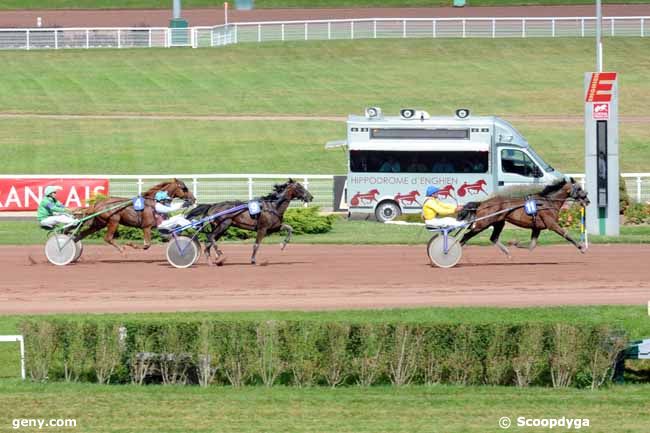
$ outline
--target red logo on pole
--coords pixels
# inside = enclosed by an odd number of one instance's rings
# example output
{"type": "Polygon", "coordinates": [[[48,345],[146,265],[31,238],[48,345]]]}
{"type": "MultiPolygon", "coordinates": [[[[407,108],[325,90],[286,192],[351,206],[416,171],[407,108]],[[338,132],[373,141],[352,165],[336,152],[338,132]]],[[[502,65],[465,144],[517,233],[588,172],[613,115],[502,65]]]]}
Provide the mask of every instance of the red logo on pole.
{"type": "Polygon", "coordinates": [[[609,104],[607,103],[594,103],[592,107],[593,107],[592,115],[594,120],[609,120],[609,104]]]}
{"type": "Polygon", "coordinates": [[[604,72],[600,73],[592,73],[592,77],[586,95],[586,102],[611,102],[613,84],[617,78],[617,73],[613,72],[604,72]]]}

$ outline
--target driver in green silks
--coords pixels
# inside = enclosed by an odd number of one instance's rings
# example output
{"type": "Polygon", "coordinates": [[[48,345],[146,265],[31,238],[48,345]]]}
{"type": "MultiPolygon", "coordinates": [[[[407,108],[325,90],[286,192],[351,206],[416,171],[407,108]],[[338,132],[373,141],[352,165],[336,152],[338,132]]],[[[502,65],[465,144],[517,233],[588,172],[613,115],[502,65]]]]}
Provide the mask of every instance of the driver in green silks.
{"type": "Polygon", "coordinates": [[[45,196],[39,204],[37,212],[37,218],[41,226],[47,228],[52,228],[57,225],[61,224],[66,225],[75,223],[77,220],[68,214],[65,207],[56,197],[57,191],[63,189],[59,186],[47,186],[44,192],[45,196]]]}

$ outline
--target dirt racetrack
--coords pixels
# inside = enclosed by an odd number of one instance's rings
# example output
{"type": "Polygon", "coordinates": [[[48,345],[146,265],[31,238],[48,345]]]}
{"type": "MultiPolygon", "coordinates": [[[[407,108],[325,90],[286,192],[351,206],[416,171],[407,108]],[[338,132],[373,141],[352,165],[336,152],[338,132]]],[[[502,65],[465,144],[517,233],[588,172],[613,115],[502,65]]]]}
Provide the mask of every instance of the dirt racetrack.
{"type": "Polygon", "coordinates": [[[535,251],[515,250],[510,261],[493,247],[466,247],[460,265],[452,269],[431,268],[423,246],[290,245],[283,253],[278,245],[263,245],[258,256],[259,266],[248,265],[251,245],[223,245],[229,260],[221,267],[209,267],[203,260],[193,268],[180,270],[171,267],[165,259],[163,246],[155,246],[149,251],[131,251],[125,259],[111,247],[89,246],[78,264],[57,268],[47,262],[40,246],[16,247],[0,246],[0,313],[205,311],[374,308],[429,306],[521,306],[595,304],[645,304],[650,298],[650,247],[646,245],[593,245],[585,256],[569,245],[538,247],[535,251]]]}

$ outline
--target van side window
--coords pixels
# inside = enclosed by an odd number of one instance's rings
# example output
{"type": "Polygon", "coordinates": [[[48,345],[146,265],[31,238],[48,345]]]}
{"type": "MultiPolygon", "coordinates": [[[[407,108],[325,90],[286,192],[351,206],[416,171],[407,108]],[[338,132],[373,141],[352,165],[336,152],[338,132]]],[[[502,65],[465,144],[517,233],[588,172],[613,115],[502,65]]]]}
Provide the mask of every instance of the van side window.
{"type": "Polygon", "coordinates": [[[527,154],[520,150],[512,149],[502,149],[501,154],[501,160],[502,172],[507,173],[516,174],[527,177],[538,177],[540,172],[539,168],[527,154]]]}
{"type": "Polygon", "coordinates": [[[350,150],[350,172],[383,173],[487,173],[489,168],[489,153],[485,151],[389,151],[364,150],[350,150]]]}

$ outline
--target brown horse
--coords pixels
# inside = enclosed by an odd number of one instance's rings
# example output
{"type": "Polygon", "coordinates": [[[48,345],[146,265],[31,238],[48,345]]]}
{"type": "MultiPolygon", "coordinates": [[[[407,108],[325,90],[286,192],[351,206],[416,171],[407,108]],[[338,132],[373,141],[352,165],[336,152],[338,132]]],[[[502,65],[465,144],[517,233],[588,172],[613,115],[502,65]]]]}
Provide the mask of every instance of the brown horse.
{"type": "MultiPolygon", "coordinates": [[[[236,212],[227,214],[212,221],[211,230],[207,236],[205,252],[206,258],[210,264],[210,250],[213,245],[216,250],[215,264],[220,264],[223,260],[222,254],[216,247],[216,242],[227,230],[231,226],[257,232],[251,260],[252,265],[256,263],[256,255],[262,240],[266,235],[283,230],[288,231],[283,243],[283,249],[290,240],[292,233],[292,227],[283,223],[283,216],[291,201],[297,199],[309,202],[314,198],[303,185],[289,178],[285,184],[275,185],[273,193],[259,199],[261,212],[253,217],[247,208],[236,212]]],[[[200,205],[187,214],[187,219],[209,216],[247,203],[240,201],[226,201],[220,203],[200,205]]]]}
{"type": "Polygon", "coordinates": [[[148,249],[151,244],[151,228],[158,226],[154,209],[155,205],[154,195],[159,191],[166,191],[170,197],[183,199],[190,203],[195,203],[195,198],[184,182],[174,178],[170,181],[162,182],[152,187],[142,194],[145,205],[143,211],[136,211],[132,203],[112,210],[110,208],[130,199],[119,197],[110,197],[100,200],[84,210],[85,216],[107,209],[107,211],[96,216],[87,222],[87,226],[73,240],[78,241],[99,230],[106,226],[107,230],[104,241],[116,248],[123,254],[125,249],[114,241],[115,232],[120,224],[130,227],[142,228],[144,236],[144,243],[142,247],[132,243],[127,243],[130,247],[148,249]]]}
{"type": "MultiPolygon", "coordinates": [[[[462,246],[472,238],[489,227],[493,227],[493,232],[490,238],[491,242],[507,255],[510,256],[508,249],[499,241],[499,237],[507,221],[522,228],[528,228],[532,230],[531,240],[527,248],[531,250],[535,248],[541,230],[548,229],[554,231],[577,247],[582,253],[586,252],[583,244],[576,241],[558,223],[559,212],[566,200],[570,198],[575,200],[586,207],[590,202],[585,191],[571,177],[570,181],[562,180],[547,186],[543,190],[525,197],[521,196],[523,192],[516,189],[505,190],[481,202],[469,202],[459,213],[458,218],[464,220],[476,220],[465,234],[460,242],[462,246]],[[535,200],[537,207],[537,213],[533,216],[527,214],[524,208],[524,203],[529,199],[535,200]]],[[[525,246],[515,245],[524,249],[525,246]]]]}

